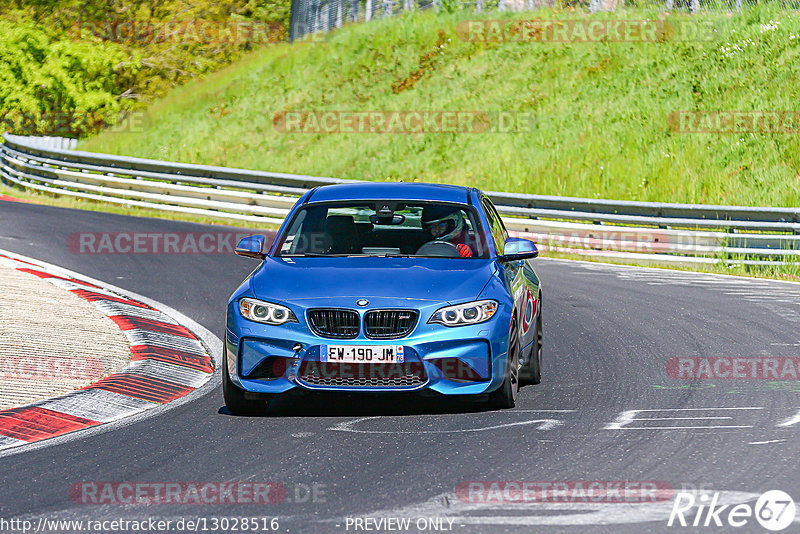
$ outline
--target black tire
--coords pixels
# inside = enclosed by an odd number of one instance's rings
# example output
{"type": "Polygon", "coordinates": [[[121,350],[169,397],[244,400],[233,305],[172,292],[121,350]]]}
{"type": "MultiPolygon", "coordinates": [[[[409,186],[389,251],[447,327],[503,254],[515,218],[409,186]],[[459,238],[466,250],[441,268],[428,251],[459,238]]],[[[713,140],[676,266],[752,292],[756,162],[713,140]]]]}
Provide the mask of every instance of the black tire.
{"type": "Polygon", "coordinates": [[[520,340],[516,320],[513,321],[509,339],[508,357],[506,359],[505,379],[501,387],[489,394],[489,405],[494,408],[499,409],[513,408],[515,406],[519,385],[519,368],[520,340]]]}
{"type": "Polygon", "coordinates": [[[245,398],[245,392],[236,386],[231,380],[228,371],[227,361],[222,363],[222,385],[224,401],[227,408],[233,415],[263,415],[266,411],[268,399],[253,400],[245,398]]]}
{"type": "Polygon", "coordinates": [[[539,310],[536,321],[535,327],[534,340],[531,346],[530,353],[526,363],[520,372],[520,381],[521,385],[533,385],[541,383],[541,378],[543,335],[542,321],[541,296],[539,297],[539,310]]]}

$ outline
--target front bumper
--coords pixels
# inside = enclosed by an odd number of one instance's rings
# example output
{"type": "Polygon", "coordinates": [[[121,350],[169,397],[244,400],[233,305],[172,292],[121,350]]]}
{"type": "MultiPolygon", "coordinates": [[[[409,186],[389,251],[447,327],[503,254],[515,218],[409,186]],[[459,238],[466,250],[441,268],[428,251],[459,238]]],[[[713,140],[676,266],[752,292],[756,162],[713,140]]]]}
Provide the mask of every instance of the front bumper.
{"type": "Polygon", "coordinates": [[[446,395],[465,395],[486,393],[498,388],[503,383],[511,311],[502,304],[494,317],[485,323],[451,328],[436,324],[426,324],[432,313],[443,304],[437,303],[420,310],[419,322],[409,336],[393,340],[368,339],[362,335],[354,339],[342,340],[323,338],[313,333],[307,325],[302,309],[292,309],[300,322],[275,327],[242,319],[233,305],[229,306],[225,343],[226,364],[232,381],[243,390],[255,393],[275,394],[297,389],[325,391],[374,392],[408,392],[428,389],[446,395]],[[403,347],[404,360],[403,364],[332,364],[320,361],[321,346],[338,344],[359,345],[394,345],[403,347]]]}

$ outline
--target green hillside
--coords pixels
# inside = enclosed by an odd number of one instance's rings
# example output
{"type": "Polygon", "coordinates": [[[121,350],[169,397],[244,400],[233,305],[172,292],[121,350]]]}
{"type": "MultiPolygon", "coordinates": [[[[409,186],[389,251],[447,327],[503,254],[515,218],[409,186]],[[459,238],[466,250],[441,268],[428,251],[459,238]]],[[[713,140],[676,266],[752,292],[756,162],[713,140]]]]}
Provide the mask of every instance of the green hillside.
{"type": "MultiPolygon", "coordinates": [[[[669,118],[677,111],[800,111],[800,16],[753,7],[735,15],[669,15],[673,25],[703,23],[712,28],[709,39],[681,40],[668,32],[646,42],[480,42],[463,39],[463,21],[477,17],[467,12],[448,14],[420,13],[346,27],[316,43],[274,46],[254,52],[230,67],[183,86],[148,108],[143,128],[99,135],[82,143],[82,149],[178,161],[338,177],[379,180],[396,179],[473,184],[488,190],[660,201],[800,206],[800,141],[797,134],[767,132],[774,126],[757,126],[754,133],[682,133],[669,118]],[[302,125],[316,134],[280,131],[295,112],[317,112],[326,110],[394,112],[434,111],[481,112],[493,122],[501,115],[518,119],[515,131],[454,133],[324,133],[306,120],[302,125]]],[[[574,9],[502,16],[523,19],[584,19],[587,15],[574,9]]],[[[594,15],[593,19],[658,19],[659,14],[634,11],[594,15]]],[[[684,127],[703,127],[704,122],[687,122],[684,127]]],[[[483,17],[498,19],[497,12],[483,17]]]]}

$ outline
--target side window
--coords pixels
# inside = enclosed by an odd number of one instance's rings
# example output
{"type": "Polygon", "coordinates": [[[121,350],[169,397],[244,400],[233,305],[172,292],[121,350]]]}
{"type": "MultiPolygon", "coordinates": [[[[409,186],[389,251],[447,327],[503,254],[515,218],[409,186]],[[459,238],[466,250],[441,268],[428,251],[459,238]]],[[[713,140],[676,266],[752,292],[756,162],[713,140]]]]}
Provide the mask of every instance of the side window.
{"type": "Polygon", "coordinates": [[[500,216],[492,202],[487,199],[486,201],[489,205],[492,211],[496,217],[502,231],[503,237],[503,243],[509,238],[509,234],[506,228],[501,216],[500,216]]]}
{"type": "Polygon", "coordinates": [[[484,198],[482,202],[487,219],[490,227],[489,229],[492,235],[498,254],[503,254],[505,241],[507,238],[508,234],[499,216],[491,203],[488,199],[484,198]]]}

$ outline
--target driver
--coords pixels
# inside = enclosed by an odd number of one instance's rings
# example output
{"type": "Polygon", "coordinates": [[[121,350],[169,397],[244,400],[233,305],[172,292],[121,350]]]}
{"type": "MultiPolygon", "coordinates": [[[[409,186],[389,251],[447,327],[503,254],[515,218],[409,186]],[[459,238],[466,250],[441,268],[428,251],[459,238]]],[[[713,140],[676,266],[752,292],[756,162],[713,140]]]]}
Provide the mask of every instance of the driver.
{"type": "Polygon", "coordinates": [[[421,220],[423,230],[430,234],[434,241],[445,241],[455,245],[460,255],[465,258],[472,257],[472,251],[467,242],[469,238],[468,233],[468,228],[462,211],[456,207],[444,206],[426,206],[423,210],[421,220]]]}

